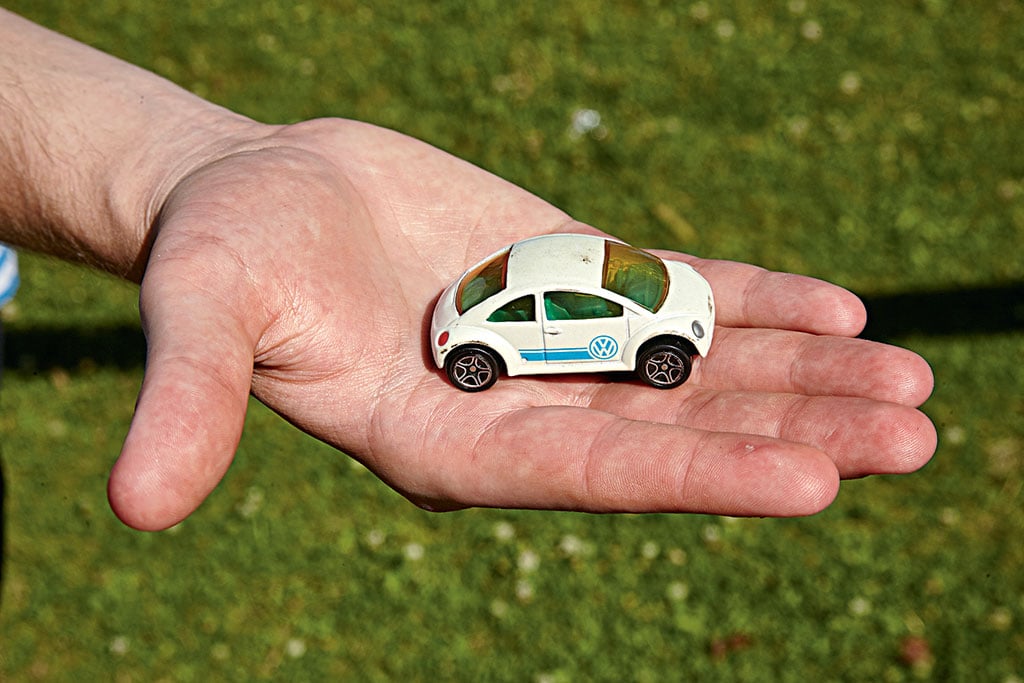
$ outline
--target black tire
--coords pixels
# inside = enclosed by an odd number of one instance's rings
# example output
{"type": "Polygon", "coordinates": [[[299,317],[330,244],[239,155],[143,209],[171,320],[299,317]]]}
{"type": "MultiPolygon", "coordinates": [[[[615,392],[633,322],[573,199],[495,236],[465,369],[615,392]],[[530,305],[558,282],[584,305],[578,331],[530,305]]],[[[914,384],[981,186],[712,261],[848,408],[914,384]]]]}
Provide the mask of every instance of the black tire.
{"type": "Polygon", "coordinates": [[[684,383],[690,376],[692,369],[692,359],[684,350],[677,346],[666,343],[658,343],[642,349],[638,357],[636,371],[640,378],[649,385],[659,389],[671,389],[684,383]]]}
{"type": "Polygon", "coordinates": [[[500,367],[495,355],[489,350],[482,347],[471,346],[456,349],[450,353],[445,363],[445,369],[448,377],[452,384],[463,391],[472,392],[484,391],[494,385],[498,378],[500,367]]]}

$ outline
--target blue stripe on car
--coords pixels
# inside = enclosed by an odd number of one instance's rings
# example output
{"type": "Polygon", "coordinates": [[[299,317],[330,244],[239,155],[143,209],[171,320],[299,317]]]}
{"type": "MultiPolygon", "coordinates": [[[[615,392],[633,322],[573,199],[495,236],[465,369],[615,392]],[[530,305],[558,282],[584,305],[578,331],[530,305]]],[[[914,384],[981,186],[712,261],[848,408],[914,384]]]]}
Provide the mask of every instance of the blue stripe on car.
{"type": "Polygon", "coordinates": [[[527,361],[560,361],[591,360],[595,359],[586,347],[576,347],[578,348],[540,349],[520,349],[519,352],[522,358],[527,361]]]}

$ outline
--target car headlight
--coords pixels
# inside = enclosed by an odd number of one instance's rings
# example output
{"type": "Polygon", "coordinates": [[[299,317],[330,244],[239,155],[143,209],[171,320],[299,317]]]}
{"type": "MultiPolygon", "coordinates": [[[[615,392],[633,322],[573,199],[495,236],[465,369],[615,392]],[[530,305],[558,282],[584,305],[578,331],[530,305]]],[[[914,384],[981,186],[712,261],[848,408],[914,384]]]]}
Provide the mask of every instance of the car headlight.
{"type": "Polygon", "coordinates": [[[699,321],[693,321],[691,328],[694,335],[697,339],[701,339],[705,336],[705,331],[703,327],[699,321]]]}

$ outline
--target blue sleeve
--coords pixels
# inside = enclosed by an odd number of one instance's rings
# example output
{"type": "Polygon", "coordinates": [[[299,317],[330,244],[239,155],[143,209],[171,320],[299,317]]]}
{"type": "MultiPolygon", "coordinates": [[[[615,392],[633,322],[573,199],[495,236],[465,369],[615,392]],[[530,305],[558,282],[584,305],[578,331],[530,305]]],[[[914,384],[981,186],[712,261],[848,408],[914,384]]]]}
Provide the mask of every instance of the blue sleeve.
{"type": "Polygon", "coordinates": [[[7,247],[0,245],[0,306],[8,302],[14,295],[19,285],[20,281],[17,264],[17,256],[15,252],[7,247]]]}

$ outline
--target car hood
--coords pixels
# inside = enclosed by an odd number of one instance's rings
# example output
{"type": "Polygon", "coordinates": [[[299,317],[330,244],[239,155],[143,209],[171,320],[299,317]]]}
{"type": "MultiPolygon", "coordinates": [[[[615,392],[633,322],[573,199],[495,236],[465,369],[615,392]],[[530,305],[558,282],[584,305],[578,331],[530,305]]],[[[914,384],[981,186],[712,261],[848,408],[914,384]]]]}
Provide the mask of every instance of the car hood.
{"type": "Polygon", "coordinates": [[[675,311],[689,311],[696,315],[708,315],[713,323],[714,317],[714,303],[711,289],[707,281],[690,266],[682,262],[665,260],[669,272],[670,286],[666,299],[660,311],[666,312],[675,311]]]}

